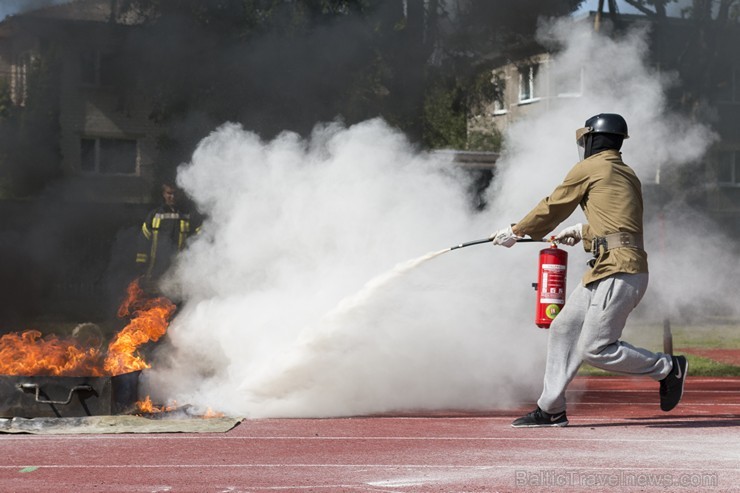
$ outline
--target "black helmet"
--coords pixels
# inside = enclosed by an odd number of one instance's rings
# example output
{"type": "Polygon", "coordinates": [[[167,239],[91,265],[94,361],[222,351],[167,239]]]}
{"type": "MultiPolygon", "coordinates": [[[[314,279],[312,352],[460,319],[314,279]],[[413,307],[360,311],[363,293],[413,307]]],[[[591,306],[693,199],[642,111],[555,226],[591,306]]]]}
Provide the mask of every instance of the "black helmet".
{"type": "Polygon", "coordinates": [[[591,133],[608,133],[621,135],[624,138],[629,138],[627,124],[622,115],[610,113],[602,113],[589,118],[585,123],[585,127],[591,127],[591,133]]]}
{"type": "Polygon", "coordinates": [[[589,118],[585,123],[585,127],[581,128],[576,131],[576,138],[581,159],[592,155],[607,149],[614,149],[619,150],[624,139],[629,138],[627,123],[621,115],[610,113],[602,113],[589,118]]]}

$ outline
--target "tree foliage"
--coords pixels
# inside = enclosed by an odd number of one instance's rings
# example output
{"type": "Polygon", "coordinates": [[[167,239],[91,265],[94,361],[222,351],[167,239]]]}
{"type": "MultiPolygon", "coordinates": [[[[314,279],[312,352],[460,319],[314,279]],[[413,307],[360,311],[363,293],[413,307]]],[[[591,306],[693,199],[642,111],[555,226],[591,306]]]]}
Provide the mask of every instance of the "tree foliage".
{"type": "Polygon", "coordinates": [[[425,114],[425,144],[434,147],[455,147],[476,150],[497,150],[500,145],[500,135],[467,135],[466,131],[468,116],[493,99],[496,88],[491,82],[491,69],[505,61],[514,60],[532,53],[538,23],[544,18],[561,16],[570,14],[581,4],[583,0],[561,0],[545,2],[538,0],[500,1],[473,1],[447,1],[446,9],[439,18],[440,27],[435,45],[434,62],[428,68],[429,78],[426,85],[433,90],[429,94],[449,108],[447,120],[441,117],[442,107],[433,112],[429,109],[438,103],[430,101],[425,114]],[[448,94],[444,99],[440,97],[441,88],[445,88],[448,94]],[[466,135],[464,146],[460,142],[460,135],[466,135]]]}

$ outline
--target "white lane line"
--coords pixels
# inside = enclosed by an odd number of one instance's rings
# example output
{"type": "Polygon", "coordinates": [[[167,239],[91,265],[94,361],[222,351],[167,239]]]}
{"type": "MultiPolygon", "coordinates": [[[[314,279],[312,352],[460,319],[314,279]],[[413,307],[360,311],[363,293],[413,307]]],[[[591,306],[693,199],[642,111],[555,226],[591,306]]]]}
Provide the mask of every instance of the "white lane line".
{"type": "MultiPolygon", "coordinates": [[[[577,401],[572,404],[575,405],[594,405],[607,406],[618,405],[641,406],[656,406],[657,402],[657,398],[655,403],[648,403],[639,401],[635,402],[624,401],[620,402],[606,402],[602,401],[598,402],[593,402],[577,401]]],[[[740,408],[740,402],[736,403],[699,403],[685,402],[684,400],[683,405],[687,407],[690,406],[713,407],[723,408],[724,407],[736,407],[740,408]]]]}
{"type": "MultiPolygon", "coordinates": [[[[597,438],[593,437],[578,437],[544,436],[532,437],[516,436],[494,437],[413,437],[355,436],[351,437],[335,436],[310,436],[306,437],[296,436],[222,437],[145,436],[89,435],[82,436],[72,435],[61,436],[26,435],[0,438],[0,445],[5,441],[24,441],[28,440],[59,441],[67,441],[94,440],[98,442],[105,440],[117,441],[124,440],[190,440],[201,441],[205,439],[217,440],[258,441],[458,441],[462,442],[471,441],[558,441],[571,442],[655,442],[655,437],[618,438],[614,437],[597,438]]],[[[700,440],[692,441],[703,443],[727,443],[727,434],[722,434],[715,437],[710,437],[702,435],[700,440]]],[[[683,423],[683,420],[671,420],[667,422],[661,418],[657,420],[645,420],[643,424],[647,426],[658,422],[662,424],[683,423]]],[[[688,441],[685,437],[672,438],[661,437],[660,442],[671,442],[684,443],[688,441]]],[[[581,428],[592,424],[595,420],[585,420],[581,421],[570,421],[581,428]]],[[[554,429],[547,429],[553,432],[568,433],[568,427],[554,429]]],[[[632,421],[627,423],[634,425],[632,421]]],[[[613,421],[603,420],[610,423],[613,421]]]]}
{"type": "MultiPolygon", "coordinates": [[[[643,471],[658,471],[669,470],[673,472],[694,471],[698,469],[686,468],[684,463],[684,468],[676,468],[674,464],[658,467],[635,466],[631,465],[623,467],[566,465],[560,463],[553,465],[524,466],[518,463],[507,464],[460,465],[450,464],[361,464],[320,464],[265,463],[259,464],[152,464],[80,465],[53,464],[36,466],[40,470],[45,468],[54,469],[197,469],[202,468],[206,469],[247,468],[295,468],[346,469],[361,468],[374,469],[399,468],[431,470],[435,469],[446,470],[465,470],[526,469],[571,470],[576,467],[591,471],[620,471],[625,469],[643,471]]],[[[740,472],[740,467],[717,467],[716,463],[712,462],[711,470],[715,471],[732,472],[740,472]]],[[[0,465],[0,470],[7,469],[18,469],[25,466],[0,465]]]]}
{"type": "MultiPolygon", "coordinates": [[[[576,377],[575,382],[581,384],[584,382],[600,381],[607,382],[631,382],[644,381],[644,377],[629,377],[599,376],[597,377],[576,377]]],[[[725,383],[730,382],[736,382],[740,381],[740,377],[704,377],[696,376],[696,377],[689,375],[691,381],[698,383],[717,382],[721,382],[725,383]]]]}
{"type": "MultiPolygon", "coordinates": [[[[655,389],[633,389],[635,390],[627,389],[614,390],[606,389],[571,389],[566,392],[579,393],[652,393],[657,393],[658,389],[655,389]]],[[[740,395],[740,391],[734,390],[693,390],[689,388],[685,390],[684,394],[707,393],[728,393],[740,395]]]]}

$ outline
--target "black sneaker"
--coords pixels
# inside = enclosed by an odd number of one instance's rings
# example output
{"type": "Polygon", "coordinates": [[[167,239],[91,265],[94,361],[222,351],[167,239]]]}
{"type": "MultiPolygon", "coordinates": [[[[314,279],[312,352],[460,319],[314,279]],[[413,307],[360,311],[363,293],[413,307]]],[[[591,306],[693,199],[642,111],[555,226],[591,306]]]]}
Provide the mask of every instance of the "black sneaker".
{"type": "Polygon", "coordinates": [[[537,407],[535,410],[522,417],[517,419],[512,423],[511,427],[563,427],[568,425],[568,420],[565,412],[554,414],[549,414],[537,407]]]}
{"type": "Polygon", "coordinates": [[[688,362],[684,356],[672,356],[673,366],[672,370],[664,379],[660,381],[660,406],[663,411],[669,411],[676,407],[682,397],[683,391],[688,369],[688,362]]]}

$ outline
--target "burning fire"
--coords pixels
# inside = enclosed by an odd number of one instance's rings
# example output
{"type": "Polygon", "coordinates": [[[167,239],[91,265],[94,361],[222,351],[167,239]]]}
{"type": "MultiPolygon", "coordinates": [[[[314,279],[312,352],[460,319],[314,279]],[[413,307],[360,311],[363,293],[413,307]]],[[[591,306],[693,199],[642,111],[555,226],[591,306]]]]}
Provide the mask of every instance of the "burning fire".
{"type": "MultiPolygon", "coordinates": [[[[177,405],[177,401],[172,401],[171,404],[160,406],[154,405],[149,395],[147,395],[145,399],[136,403],[137,412],[141,414],[155,414],[169,412],[178,411],[177,405]]],[[[217,418],[224,417],[223,413],[213,411],[209,406],[204,413],[200,417],[205,419],[212,418],[217,418]]],[[[186,408],[180,408],[185,414],[192,415],[192,411],[190,411],[186,408]]]]}
{"type": "Polygon", "coordinates": [[[43,337],[40,331],[30,330],[22,333],[11,333],[0,337],[0,374],[9,375],[48,375],[55,376],[83,374],[93,376],[102,376],[102,356],[99,350],[94,348],[86,349],[79,346],[76,340],[72,338],[60,338],[54,335],[43,337]]]}
{"type": "Polygon", "coordinates": [[[136,403],[137,412],[151,414],[172,411],[176,409],[176,402],[171,405],[162,406],[158,406],[154,405],[149,395],[147,395],[145,399],[136,403]]]}
{"type": "Polygon", "coordinates": [[[206,411],[202,417],[205,418],[218,418],[226,416],[222,413],[213,411],[209,406],[206,410],[206,411]]]}
{"type": "Polygon", "coordinates": [[[131,322],[118,333],[108,347],[108,354],[105,360],[104,368],[109,374],[114,375],[135,371],[151,367],[148,363],[137,354],[137,348],[150,341],[157,341],[165,334],[170,318],[177,307],[165,297],[151,298],[146,298],[138,283],[134,281],[128,286],[128,297],[120,306],[118,312],[119,319],[132,314],[131,322]]]}
{"type": "Polygon", "coordinates": [[[129,285],[127,292],[128,296],[118,309],[119,318],[131,316],[129,324],[120,331],[110,343],[105,356],[99,349],[82,347],[76,338],[62,338],[52,335],[43,336],[38,330],[29,330],[22,333],[10,333],[0,337],[0,374],[7,375],[91,376],[118,375],[151,367],[136,351],[146,342],[159,340],[165,333],[176,307],[171,301],[163,297],[147,298],[136,280],[129,285]]]}

